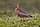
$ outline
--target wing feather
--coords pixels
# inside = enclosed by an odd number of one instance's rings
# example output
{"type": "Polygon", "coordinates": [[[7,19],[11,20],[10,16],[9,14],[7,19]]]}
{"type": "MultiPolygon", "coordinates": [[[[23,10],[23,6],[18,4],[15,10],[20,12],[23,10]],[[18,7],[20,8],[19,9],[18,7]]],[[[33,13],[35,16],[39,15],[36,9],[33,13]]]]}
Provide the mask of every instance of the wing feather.
{"type": "Polygon", "coordinates": [[[28,16],[28,14],[23,11],[20,10],[19,13],[21,15],[28,16]]]}

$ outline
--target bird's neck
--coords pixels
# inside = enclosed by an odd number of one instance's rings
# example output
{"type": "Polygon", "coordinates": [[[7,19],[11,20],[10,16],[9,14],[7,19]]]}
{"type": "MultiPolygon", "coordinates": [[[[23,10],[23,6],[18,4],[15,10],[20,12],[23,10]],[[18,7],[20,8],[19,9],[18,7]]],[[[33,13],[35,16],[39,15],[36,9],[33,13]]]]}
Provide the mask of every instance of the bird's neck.
{"type": "Polygon", "coordinates": [[[20,10],[20,8],[16,8],[16,10],[20,10]]]}
{"type": "Polygon", "coordinates": [[[20,8],[16,8],[15,10],[16,12],[20,10],[20,8]]]}

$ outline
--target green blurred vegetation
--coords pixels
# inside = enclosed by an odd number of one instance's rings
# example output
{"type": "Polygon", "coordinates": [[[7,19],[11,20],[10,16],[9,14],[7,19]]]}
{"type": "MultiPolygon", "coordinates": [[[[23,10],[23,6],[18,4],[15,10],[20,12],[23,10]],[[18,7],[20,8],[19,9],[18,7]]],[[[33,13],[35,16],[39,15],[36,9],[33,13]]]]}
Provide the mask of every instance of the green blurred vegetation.
{"type": "Polygon", "coordinates": [[[40,27],[40,0],[0,0],[0,27],[40,27]],[[26,22],[20,21],[20,17],[16,16],[15,9],[16,2],[17,3],[19,3],[22,10],[23,10],[29,14],[30,14],[34,17],[30,18],[26,18],[25,21],[26,22]]]}
{"type": "Polygon", "coordinates": [[[0,17],[0,27],[39,27],[40,25],[40,17],[35,17],[37,18],[34,17],[30,18],[26,18],[25,21],[26,22],[20,21],[20,17],[16,16],[12,17],[8,17],[8,15],[6,18],[2,17],[1,19],[0,17]]]}

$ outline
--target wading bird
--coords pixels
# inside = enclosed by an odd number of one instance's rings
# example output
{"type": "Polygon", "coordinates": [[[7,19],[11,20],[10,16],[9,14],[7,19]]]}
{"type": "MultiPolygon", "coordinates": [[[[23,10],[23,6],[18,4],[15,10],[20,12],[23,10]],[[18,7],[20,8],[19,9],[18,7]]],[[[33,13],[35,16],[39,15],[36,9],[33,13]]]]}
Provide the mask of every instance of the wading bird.
{"type": "Polygon", "coordinates": [[[26,17],[32,17],[32,16],[20,9],[20,6],[17,2],[15,10],[17,16],[22,18],[21,19],[21,20],[25,18],[26,17]]]}

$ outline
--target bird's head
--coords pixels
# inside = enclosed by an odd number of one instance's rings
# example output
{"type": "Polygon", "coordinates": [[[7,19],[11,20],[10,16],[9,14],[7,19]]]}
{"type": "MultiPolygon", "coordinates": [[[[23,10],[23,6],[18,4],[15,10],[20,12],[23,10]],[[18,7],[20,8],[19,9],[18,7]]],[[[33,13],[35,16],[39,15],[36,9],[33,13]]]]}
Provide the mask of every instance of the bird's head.
{"type": "Polygon", "coordinates": [[[20,6],[18,2],[16,5],[15,11],[18,12],[16,11],[20,10],[20,6]]]}
{"type": "Polygon", "coordinates": [[[17,9],[21,8],[20,7],[19,3],[17,3],[16,6],[17,9]]]}

